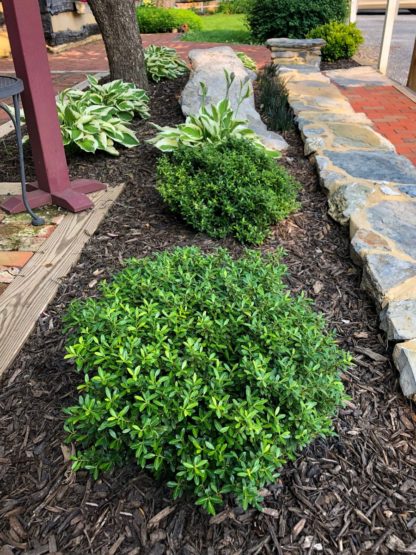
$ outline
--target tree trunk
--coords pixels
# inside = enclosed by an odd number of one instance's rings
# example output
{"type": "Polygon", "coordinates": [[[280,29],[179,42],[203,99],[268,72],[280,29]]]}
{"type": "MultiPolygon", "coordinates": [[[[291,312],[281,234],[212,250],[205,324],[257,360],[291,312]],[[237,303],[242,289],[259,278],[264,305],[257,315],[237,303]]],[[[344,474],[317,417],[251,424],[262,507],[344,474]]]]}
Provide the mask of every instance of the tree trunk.
{"type": "Polygon", "coordinates": [[[136,17],[134,0],[89,0],[89,4],[99,27],[103,38],[109,63],[111,79],[121,79],[127,82],[132,82],[144,89],[148,89],[148,82],[144,59],[143,47],[136,17]]]}

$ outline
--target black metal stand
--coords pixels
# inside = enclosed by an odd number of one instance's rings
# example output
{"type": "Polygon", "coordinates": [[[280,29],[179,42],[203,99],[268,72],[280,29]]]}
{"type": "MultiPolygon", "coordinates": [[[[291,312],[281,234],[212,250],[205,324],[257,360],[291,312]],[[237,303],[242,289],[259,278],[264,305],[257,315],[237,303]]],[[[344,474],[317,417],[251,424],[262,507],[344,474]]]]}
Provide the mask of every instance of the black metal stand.
{"type": "Polygon", "coordinates": [[[0,76],[0,100],[11,96],[13,100],[14,114],[6,104],[0,102],[0,107],[10,118],[14,126],[16,135],[18,149],[20,177],[22,188],[22,197],[25,208],[32,219],[32,225],[37,226],[43,225],[45,222],[43,218],[39,217],[32,211],[27,198],[27,187],[24,160],[23,143],[21,129],[20,106],[20,94],[23,90],[23,82],[18,78],[6,76],[0,76]]]}

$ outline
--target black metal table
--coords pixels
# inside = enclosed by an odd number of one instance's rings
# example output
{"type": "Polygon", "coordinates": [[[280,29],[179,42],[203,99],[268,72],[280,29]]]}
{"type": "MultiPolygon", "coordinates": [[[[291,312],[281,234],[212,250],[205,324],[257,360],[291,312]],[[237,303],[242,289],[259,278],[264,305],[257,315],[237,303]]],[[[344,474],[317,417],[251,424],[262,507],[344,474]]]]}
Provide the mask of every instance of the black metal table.
{"type": "Polygon", "coordinates": [[[22,190],[22,197],[25,208],[31,217],[33,225],[44,225],[44,219],[39,217],[32,211],[27,198],[27,193],[26,178],[24,162],[23,145],[21,129],[20,106],[20,95],[24,88],[23,81],[15,77],[0,75],[0,101],[12,96],[13,102],[14,112],[4,103],[0,102],[0,107],[10,118],[15,128],[19,158],[19,165],[22,190]]]}

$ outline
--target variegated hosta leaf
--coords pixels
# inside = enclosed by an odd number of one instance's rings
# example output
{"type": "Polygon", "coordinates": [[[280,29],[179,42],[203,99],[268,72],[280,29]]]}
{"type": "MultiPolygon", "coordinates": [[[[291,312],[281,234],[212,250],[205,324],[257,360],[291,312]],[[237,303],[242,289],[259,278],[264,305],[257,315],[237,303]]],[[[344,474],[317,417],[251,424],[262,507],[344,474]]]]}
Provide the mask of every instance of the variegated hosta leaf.
{"type": "Polygon", "coordinates": [[[149,45],[144,51],[146,67],[148,75],[153,81],[158,82],[164,78],[173,79],[187,72],[187,66],[185,62],[180,59],[175,49],[162,46],[149,45]]]}

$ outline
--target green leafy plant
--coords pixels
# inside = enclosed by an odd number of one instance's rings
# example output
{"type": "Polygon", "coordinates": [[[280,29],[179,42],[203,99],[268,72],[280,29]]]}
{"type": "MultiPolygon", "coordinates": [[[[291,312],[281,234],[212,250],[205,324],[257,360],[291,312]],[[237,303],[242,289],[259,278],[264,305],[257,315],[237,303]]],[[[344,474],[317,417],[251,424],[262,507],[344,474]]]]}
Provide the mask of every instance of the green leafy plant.
{"type": "Polygon", "coordinates": [[[199,30],[202,26],[200,17],[196,14],[189,10],[184,10],[172,8],[165,8],[149,6],[137,7],[136,13],[138,25],[141,33],[161,33],[170,32],[174,29],[178,29],[184,24],[188,25],[191,30],[199,30]]]}
{"type": "Polygon", "coordinates": [[[83,95],[75,98],[68,89],[60,93],[57,99],[57,111],[64,145],[70,147],[76,147],[88,153],[94,153],[99,149],[113,155],[120,154],[114,146],[116,142],[128,148],[136,147],[139,142],[133,131],[128,128],[118,114],[117,109],[113,107],[89,103],[89,95],[83,95]]]}
{"type": "Polygon", "coordinates": [[[186,63],[179,57],[175,49],[162,46],[149,45],[144,51],[147,74],[153,81],[158,82],[163,78],[174,79],[187,72],[188,70],[186,63]]]}
{"type": "Polygon", "coordinates": [[[255,71],[257,70],[257,65],[255,61],[250,57],[243,52],[236,52],[236,54],[246,68],[250,70],[255,71]]]}
{"type": "MultiPolygon", "coordinates": [[[[87,104],[95,104],[114,108],[119,118],[125,121],[131,121],[137,115],[144,119],[150,118],[149,103],[149,96],[143,89],[139,89],[135,84],[122,81],[123,80],[115,80],[102,84],[92,75],[87,76],[90,87],[85,91],[79,91],[87,104]]],[[[71,94],[76,91],[74,89],[70,89],[71,94]]]]}
{"type": "Polygon", "coordinates": [[[289,103],[287,90],[285,85],[276,75],[276,66],[273,64],[268,64],[261,73],[259,79],[260,101],[261,110],[269,129],[273,131],[284,132],[288,131],[293,128],[293,114],[289,103]]]}
{"type": "Polygon", "coordinates": [[[347,15],[348,7],[348,0],[253,0],[247,17],[250,29],[255,40],[262,42],[270,38],[286,37],[291,38],[304,38],[313,28],[331,21],[344,21],[347,15]]]}
{"type": "Polygon", "coordinates": [[[298,185],[281,166],[246,140],[232,138],[223,143],[204,145],[197,149],[182,147],[169,156],[164,157],[158,162],[157,185],[162,197],[172,210],[181,214],[185,221],[196,229],[214,237],[221,238],[233,234],[240,242],[258,244],[262,243],[269,233],[271,225],[284,218],[298,207],[297,198],[298,185]]]}
{"type": "Polygon", "coordinates": [[[147,469],[159,478],[168,479],[175,498],[185,491],[193,492],[199,504],[212,514],[222,502],[224,494],[234,494],[244,508],[261,503],[260,488],[275,481],[278,469],[315,438],[332,434],[331,418],[345,397],[338,373],[347,367],[350,358],[336,346],[333,334],[325,332],[325,319],[313,311],[305,296],[291,296],[282,281],[285,271],[278,254],[263,257],[259,252],[249,251],[236,261],[224,249],[206,256],[195,248],[183,248],[129,262],[110,284],[102,283],[100,297],[74,301],[66,315],[67,356],[84,375],[78,402],[66,410],[68,440],[78,443],[73,468],[89,469],[94,476],[134,457],[139,467],[147,469]]]}
{"type": "MultiPolygon", "coordinates": [[[[172,127],[167,126],[163,127],[153,124],[159,132],[156,136],[147,142],[164,152],[171,152],[184,145],[191,148],[200,147],[205,143],[216,144],[226,141],[231,137],[249,139],[259,150],[266,150],[260,139],[256,133],[248,128],[246,120],[237,118],[240,105],[251,93],[249,87],[240,82],[240,91],[238,96],[236,109],[234,112],[229,99],[229,93],[231,86],[235,79],[235,75],[224,70],[227,84],[226,91],[226,97],[215,105],[206,106],[207,89],[205,84],[201,82],[202,103],[198,114],[187,117],[185,123],[172,127]]],[[[267,150],[268,154],[272,157],[279,157],[279,152],[267,150]]]]}
{"type": "Polygon", "coordinates": [[[322,51],[322,59],[329,62],[341,59],[351,58],[357,51],[360,45],[364,43],[364,38],[362,32],[358,29],[354,23],[346,24],[338,21],[334,21],[327,24],[319,26],[308,33],[308,38],[321,38],[325,40],[326,44],[322,51]]]}

